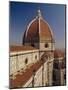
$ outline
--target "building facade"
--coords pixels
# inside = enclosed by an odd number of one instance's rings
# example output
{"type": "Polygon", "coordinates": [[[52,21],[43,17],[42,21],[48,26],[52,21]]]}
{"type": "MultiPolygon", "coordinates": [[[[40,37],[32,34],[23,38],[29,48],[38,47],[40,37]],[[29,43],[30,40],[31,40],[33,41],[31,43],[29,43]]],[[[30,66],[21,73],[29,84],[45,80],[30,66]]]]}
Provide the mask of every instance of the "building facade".
{"type": "Polygon", "coordinates": [[[58,81],[61,81],[62,84],[60,85],[64,85],[64,80],[60,80],[62,79],[64,79],[63,74],[64,69],[60,68],[62,69],[56,69],[62,73],[60,74],[56,74],[57,72],[55,68],[55,62],[59,60],[60,62],[60,58],[58,57],[57,56],[58,60],[55,61],[56,57],[55,59],[55,48],[54,44],[55,42],[54,38],[53,33],[48,23],[44,19],[41,14],[41,12],[42,11],[38,10],[36,18],[35,18],[29,23],[25,32],[24,33],[22,41],[22,45],[20,46],[10,46],[10,88],[27,87],[32,87],[47,86],[51,86],[55,85],[54,77],[53,77],[55,72],[56,76],[56,86],[58,82],[59,85],[61,83],[58,81]],[[57,75],[61,75],[62,76],[57,76],[57,75]]]}

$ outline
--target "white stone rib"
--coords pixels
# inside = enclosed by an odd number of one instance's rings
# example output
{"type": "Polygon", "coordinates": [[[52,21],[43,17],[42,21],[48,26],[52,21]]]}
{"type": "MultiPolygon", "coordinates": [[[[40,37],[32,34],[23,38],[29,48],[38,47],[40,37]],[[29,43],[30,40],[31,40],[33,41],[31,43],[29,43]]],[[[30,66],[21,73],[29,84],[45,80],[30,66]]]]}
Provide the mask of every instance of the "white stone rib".
{"type": "Polygon", "coordinates": [[[31,25],[37,18],[36,18],[32,20],[27,27],[26,34],[26,38],[27,36],[27,35],[29,28],[31,25]]]}
{"type": "Polygon", "coordinates": [[[53,38],[53,33],[51,28],[49,24],[48,25],[48,21],[47,23],[42,17],[42,19],[48,26],[50,30],[52,36],[53,38]]]}

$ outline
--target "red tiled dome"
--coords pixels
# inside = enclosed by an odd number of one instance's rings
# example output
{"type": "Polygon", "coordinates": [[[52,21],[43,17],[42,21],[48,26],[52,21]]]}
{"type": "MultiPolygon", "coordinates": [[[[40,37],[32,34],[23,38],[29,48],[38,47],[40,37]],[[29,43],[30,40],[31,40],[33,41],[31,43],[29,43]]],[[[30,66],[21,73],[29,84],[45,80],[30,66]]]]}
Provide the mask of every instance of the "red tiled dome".
{"type": "Polygon", "coordinates": [[[48,40],[52,40],[53,37],[51,29],[47,22],[45,21],[44,20],[42,17],[37,17],[31,21],[28,26],[26,31],[25,31],[23,39],[23,43],[28,42],[38,42],[39,40],[42,41],[48,40]]]}

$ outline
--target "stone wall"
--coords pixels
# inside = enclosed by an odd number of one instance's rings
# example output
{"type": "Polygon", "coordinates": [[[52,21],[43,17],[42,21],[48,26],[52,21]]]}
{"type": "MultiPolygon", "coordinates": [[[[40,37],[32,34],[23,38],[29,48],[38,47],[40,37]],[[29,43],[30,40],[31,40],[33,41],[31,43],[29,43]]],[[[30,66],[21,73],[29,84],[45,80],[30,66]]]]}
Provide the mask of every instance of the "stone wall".
{"type": "Polygon", "coordinates": [[[45,62],[44,65],[44,71],[43,69],[43,65],[35,72],[35,76],[33,77],[32,75],[31,78],[27,81],[29,82],[25,82],[27,83],[23,86],[21,87],[34,87],[43,86],[47,86],[48,81],[46,80],[48,80],[47,77],[47,62],[45,62]],[[32,82],[33,80],[34,78],[34,82],[32,82]],[[33,85],[32,86],[32,84],[33,84],[33,85]]]}
{"type": "Polygon", "coordinates": [[[18,71],[22,69],[24,70],[25,69],[31,65],[39,60],[39,52],[37,50],[32,52],[26,52],[26,50],[24,54],[24,52],[18,53],[17,52],[13,54],[11,52],[10,55],[10,76],[12,74],[16,74],[17,72],[18,71]]]}

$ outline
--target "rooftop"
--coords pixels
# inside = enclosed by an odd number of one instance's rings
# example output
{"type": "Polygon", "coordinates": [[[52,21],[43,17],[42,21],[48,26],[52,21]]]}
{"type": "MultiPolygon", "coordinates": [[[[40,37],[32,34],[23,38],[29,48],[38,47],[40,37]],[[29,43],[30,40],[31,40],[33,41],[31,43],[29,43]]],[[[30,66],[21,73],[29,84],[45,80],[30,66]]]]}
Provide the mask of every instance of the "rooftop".
{"type": "Polygon", "coordinates": [[[36,48],[29,46],[15,46],[17,45],[13,46],[14,45],[10,46],[10,52],[13,52],[18,51],[16,52],[20,51],[24,51],[33,50],[38,50],[36,48]]]}
{"type": "Polygon", "coordinates": [[[42,60],[38,61],[34,64],[28,68],[27,68],[23,74],[23,71],[21,75],[19,74],[16,75],[16,79],[12,80],[14,79],[10,79],[10,86],[11,84],[10,88],[17,88],[19,85],[21,87],[22,86],[28,81],[33,74],[33,71],[37,71],[41,66],[42,64],[42,60]]]}
{"type": "Polygon", "coordinates": [[[60,57],[64,57],[65,53],[63,51],[59,50],[55,50],[54,53],[54,57],[56,58],[60,57]]]}

